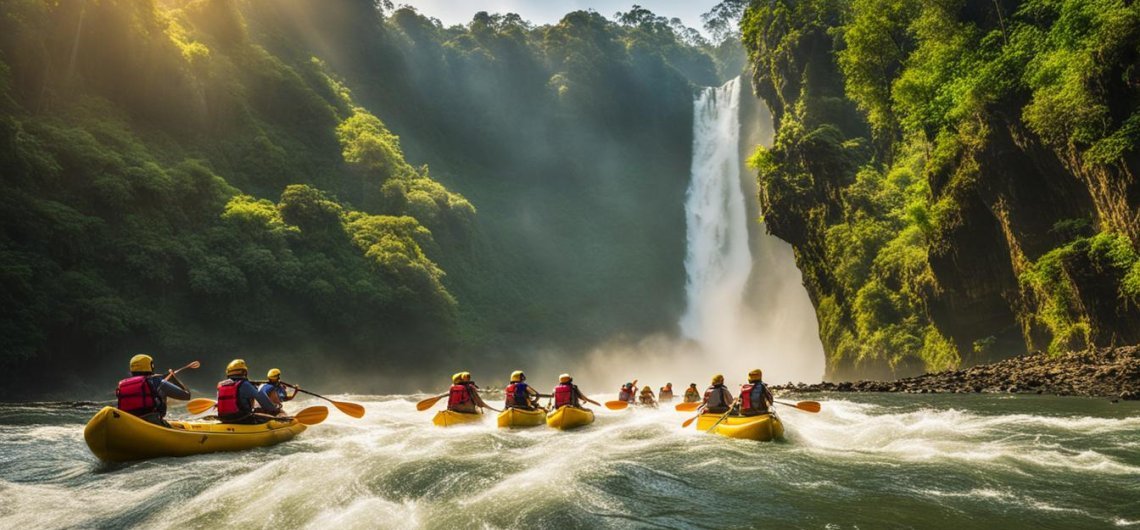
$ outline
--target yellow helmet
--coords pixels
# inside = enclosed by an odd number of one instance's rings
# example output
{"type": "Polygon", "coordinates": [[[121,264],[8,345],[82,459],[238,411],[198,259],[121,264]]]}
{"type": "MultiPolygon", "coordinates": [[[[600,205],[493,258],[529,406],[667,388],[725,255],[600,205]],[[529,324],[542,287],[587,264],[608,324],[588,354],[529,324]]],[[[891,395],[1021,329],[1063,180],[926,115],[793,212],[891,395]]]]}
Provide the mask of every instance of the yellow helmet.
{"type": "Polygon", "coordinates": [[[713,385],[719,384],[723,384],[724,382],[724,376],[721,374],[717,374],[713,376],[711,381],[713,385]]]}
{"type": "Polygon", "coordinates": [[[470,382],[472,379],[471,373],[466,371],[462,372],[461,373],[461,380],[464,382],[470,382]]]}
{"type": "Polygon", "coordinates": [[[457,384],[461,382],[462,380],[462,372],[458,372],[454,374],[453,374],[451,378],[451,380],[453,384],[457,384]]]}
{"type": "Polygon", "coordinates": [[[652,392],[651,387],[647,385],[643,387],[642,392],[652,392]]]}
{"type": "Polygon", "coordinates": [[[242,359],[233,359],[227,366],[226,371],[227,375],[238,375],[248,373],[248,368],[245,361],[242,359]]]}
{"type": "Polygon", "coordinates": [[[517,370],[511,373],[510,380],[512,382],[519,382],[525,379],[525,375],[523,371],[517,370]]]}
{"type": "Polygon", "coordinates": [[[567,373],[564,373],[559,376],[559,382],[563,383],[567,383],[572,381],[572,379],[571,375],[567,373]]]}
{"type": "Polygon", "coordinates": [[[280,379],[281,375],[281,371],[277,368],[271,368],[267,374],[267,378],[271,380],[276,380],[280,379]]]}
{"type": "Polygon", "coordinates": [[[762,380],[762,371],[759,369],[752,369],[748,374],[748,382],[758,382],[762,380]]]}
{"type": "Polygon", "coordinates": [[[130,372],[154,372],[153,363],[153,359],[151,356],[144,354],[139,354],[132,357],[130,361],[130,372]]]}

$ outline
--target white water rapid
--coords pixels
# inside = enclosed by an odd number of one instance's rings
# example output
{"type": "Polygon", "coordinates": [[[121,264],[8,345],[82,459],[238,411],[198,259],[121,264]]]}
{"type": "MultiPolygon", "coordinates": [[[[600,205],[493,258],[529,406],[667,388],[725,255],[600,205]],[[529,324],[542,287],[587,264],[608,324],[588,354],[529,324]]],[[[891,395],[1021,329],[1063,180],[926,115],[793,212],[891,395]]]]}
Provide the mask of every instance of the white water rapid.
{"type": "Polygon", "coordinates": [[[765,370],[766,379],[773,382],[821,380],[824,369],[824,357],[818,336],[816,318],[788,245],[763,231],[763,227],[748,215],[759,210],[752,196],[742,191],[740,135],[741,127],[741,83],[738,77],[720,87],[703,89],[694,103],[694,132],[691,180],[685,205],[687,222],[687,254],[685,259],[687,308],[679,323],[683,335],[701,347],[711,369],[733,374],[729,380],[755,366],[765,370]]]}

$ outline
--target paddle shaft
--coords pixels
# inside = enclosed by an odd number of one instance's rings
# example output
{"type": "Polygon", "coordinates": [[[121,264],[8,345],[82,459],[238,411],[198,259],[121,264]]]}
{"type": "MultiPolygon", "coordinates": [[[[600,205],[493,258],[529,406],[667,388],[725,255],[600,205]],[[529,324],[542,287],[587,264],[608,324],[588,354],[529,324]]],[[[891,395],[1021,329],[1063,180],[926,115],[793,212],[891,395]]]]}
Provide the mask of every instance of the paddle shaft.
{"type": "Polygon", "coordinates": [[[172,372],[167,374],[162,381],[167,381],[178,373],[186,369],[191,368],[197,369],[200,365],[200,361],[193,361],[187,365],[172,372]]]}
{"type": "Polygon", "coordinates": [[[733,409],[739,401],[739,398],[730,405],[728,409],[706,432],[712,433],[711,432],[730,415],[733,409]]]}

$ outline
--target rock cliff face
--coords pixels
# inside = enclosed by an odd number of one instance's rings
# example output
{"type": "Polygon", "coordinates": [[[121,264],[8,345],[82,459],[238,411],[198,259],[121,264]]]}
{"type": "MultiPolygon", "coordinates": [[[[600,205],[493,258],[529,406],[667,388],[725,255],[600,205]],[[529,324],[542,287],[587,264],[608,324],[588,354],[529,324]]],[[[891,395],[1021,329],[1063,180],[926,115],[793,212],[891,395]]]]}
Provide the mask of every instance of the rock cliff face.
{"type": "Polygon", "coordinates": [[[752,58],[754,91],[771,109],[777,125],[775,145],[754,155],[767,227],[792,244],[820,320],[830,379],[894,377],[997,360],[1040,348],[1052,352],[1140,342],[1140,268],[1137,264],[1140,139],[1140,4],[1095,1],[1073,5],[1042,1],[952,0],[938,3],[898,0],[769,0],[752,2],[741,23],[745,42],[752,58]]]}

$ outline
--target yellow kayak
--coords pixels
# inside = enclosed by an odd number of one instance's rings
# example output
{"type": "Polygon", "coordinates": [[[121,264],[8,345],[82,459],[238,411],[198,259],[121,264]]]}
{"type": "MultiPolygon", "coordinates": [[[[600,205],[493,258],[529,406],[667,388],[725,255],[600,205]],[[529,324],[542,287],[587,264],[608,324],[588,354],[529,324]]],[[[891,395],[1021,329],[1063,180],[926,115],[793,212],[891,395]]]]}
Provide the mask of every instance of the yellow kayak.
{"type": "Polygon", "coordinates": [[[546,417],[547,410],[541,408],[529,410],[510,407],[503,410],[498,416],[497,420],[499,428],[539,426],[543,424],[546,417]]]}
{"type": "MultiPolygon", "coordinates": [[[[723,436],[761,441],[769,441],[779,438],[783,438],[784,428],[780,419],[774,414],[765,414],[756,416],[729,416],[717,426],[714,432],[723,436]]],[[[719,420],[722,414],[702,414],[697,421],[697,430],[707,431],[719,420]]]]}
{"type": "Polygon", "coordinates": [[[99,411],[87,424],[84,431],[84,437],[92,453],[101,460],[118,462],[160,457],[183,456],[222,451],[235,451],[272,445],[292,439],[297,434],[305,430],[306,426],[294,420],[284,421],[272,420],[264,424],[252,425],[241,425],[169,421],[169,428],[156,425],[109,406],[99,411]]]}
{"type": "Polygon", "coordinates": [[[594,414],[591,410],[567,406],[563,406],[546,416],[546,422],[548,426],[558,429],[565,430],[587,425],[594,421],[594,414]]]}
{"type": "Polygon", "coordinates": [[[464,413],[448,410],[442,410],[435,415],[432,421],[436,425],[442,427],[446,427],[466,423],[482,422],[483,415],[480,413],[464,413]]]}

